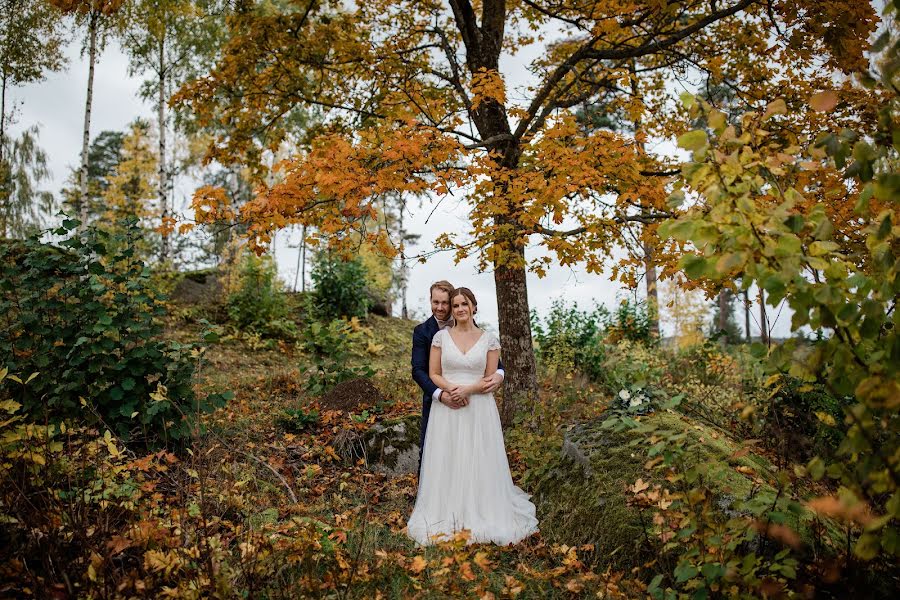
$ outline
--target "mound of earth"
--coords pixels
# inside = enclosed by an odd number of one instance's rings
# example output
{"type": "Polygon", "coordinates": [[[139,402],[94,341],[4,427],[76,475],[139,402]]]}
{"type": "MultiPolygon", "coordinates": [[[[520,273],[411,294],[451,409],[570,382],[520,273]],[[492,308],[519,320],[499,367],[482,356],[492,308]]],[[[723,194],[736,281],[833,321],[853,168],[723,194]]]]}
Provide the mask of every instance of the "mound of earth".
{"type": "MultiPolygon", "coordinates": [[[[619,567],[629,567],[638,563],[644,534],[638,510],[628,504],[625,489],[640,478],[653,480],[653,474],[644,468],[648,443],[633,433],[615,433],[600,426],[606,416],[594,420],[576,424],[566,435],[558,458],[541,468],[529,485],[541,519],[541,530],[550,539],[572,545],[593,544],[597,556],[619,567]]],[[[688,465],[702,465],[707,484],[715,496],[715,504],[724,519],[740,514],[740,506],[747,501],[771,505],[777,493],[772,485],[776,478],[774,466],[766,459],[726,433],[676,413],[663,411],[644,417],[644,421],[700,441],[694,453],[686,457],[688,465]],[[756,474],[752,479],[740,471],[756,474]]],[[[804,510],[798,517],[794,515],[785,523],[805,537],[815,516],[804,510]]]]}
{"type": "Polygon", "coordinates": [[[338,410],[348,412],[358,412],[385,401],[384,397],[368,378],[357,378],[340,383],[321,397],[320,404],[323,410],[338,410]]]}
{"type": "Polygon", "coordinates": [[[215,304],[222,301],[224,289],[218,273],[213,270],[206,270],[187,273],[179,280],[171,294],[171,299],[176,302],[188,305],[203,304],[215,304]]]}

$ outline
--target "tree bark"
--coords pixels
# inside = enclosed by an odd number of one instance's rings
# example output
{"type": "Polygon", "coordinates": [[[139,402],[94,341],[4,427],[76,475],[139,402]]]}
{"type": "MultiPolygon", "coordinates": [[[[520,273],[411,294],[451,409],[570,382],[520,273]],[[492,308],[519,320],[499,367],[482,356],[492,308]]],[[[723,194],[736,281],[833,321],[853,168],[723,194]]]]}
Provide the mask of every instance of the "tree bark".
{"type": "Polygon", "coordinates": [[[399,203],[399,214],[398,223],[400,243],[400,280],[399,293],[401,297],[401,318],[405,320],[409,318],[407,302],[408,267],[405,254],[406,234],[404,226],[404,215],[406,202],[403,194],[400,194],[399,203]]]}
{"type": "Polygon", "coordinates": [[[718,297],[718,320],[717,327],[719,331],[724,331],[727,327],[729,306],[728,297],[728,292],[726,288],[722,288],[719,292],[718,297]]]}
{"type": "Polygon", "coordinates": [[[81,223],[78,229],[82,230],[86,227],[88,218],[88,180],[89,158],[90,126],[94,77],[97,45],[97,38],[100,14],[92,10],[89,20],[89,69],[84,119],[82,154],[79,187],[79,216],[81,223]]]}
{"type": "MultiPolygon", "coordinates": [[[[511,426],[518,405],[537,402],[538,390],[527,293],[524,244],[517,239],[521,227],[515,218],[518,208],[505,194],[508,183],[506,179],[495,182],[494,191],[508,205],[503,218],[498,220],[497,226],[511,229],[502,238],[493,243],[502,245],[500,255],[505,257],[496,262],[494,274],[498,307],[500,333],[505,372],[504,399],[500,412],[503,427],[511,426]]],[[[479,26],[473,4],[468,0],[450,0],[450,5],[466,51],[466,66],[473,75],[482,69],[498,70],[507,13],[505,0],[488,0],[482,4],[482,22],[479,26]]],[[[471,110],[470,116],[483,140],[504,140],[486,149],[502,153],[501,165],[513,175],[518,166],[521,153],[520,141],[513,138],[505,106],[492,98],[486,98],[476,110],[471,110]]]]}
{"type": "MultiPolygon", "coordinates": [[[[158,41],[158,107],[157,111],[159,135],[158,156],[158,196],[160,208],[161,222],[164,228],[169,215],[168,198],[168,175],[166,159],[166,131],[165,108],[166,99],[165,76],[165,57],[164,53],[165,47],[165,36],[163,32],[158,41]]],[[[162,235],[160,251],[160,262],[165,263],[169,258],[169,235],[164,231],[162,235]]]]}
{"type": "Polygon", "coordinates": [[[660,336],[659,323],[659,305],[657,283],[657,274],[654,260],[652,247],[648,244],[644,242],[643,247],[644,252],[645,274],[646,290],[648,310],[650,318],[650,335],[658,340],[660,336]]]}
{"type": "Polygon", "coordinates": [[[766,345],[770,345],[770,342],[765,304],[765,292],[761,287],[759,290],[760,316],[760,332],[761,342],[766,345]]]}
{"type": "Polygon", "coordinates": [[[2,215],[0,215],[0,238],[6,238],[7,234],[8,222],[9,202],[11,190],[8,189],[7,177],[11,176],[6,167],[4,162],[6,113],[5,115],[5,99],[8,79],[5,74],[2,79],[2,88],[0,88],[0,194],[2,194],[2,215]]]}
{"type": "MultiPolygon", "coordinates": [[[[501,422],[505,428],[512,425],[518,406],[537,401],[537,377],[530,322],[530,314],[527,292],[526,273],[524,268],[500,266],[495,269],[494,275],[497,297],[502,355],[507,376],[504,384],[503,403],[500,410],[501,422]]],[[[517,250],[524,260],[524,248],[520,246],[517,250]]]]}
{"type": "Polygon", "coordinates": [[[752,342],[750,324],[750,307],[749,292],[745,289],[743,292],[744,307],[745,327],[745,333],[746,341],[748,344],[752,342]]]}

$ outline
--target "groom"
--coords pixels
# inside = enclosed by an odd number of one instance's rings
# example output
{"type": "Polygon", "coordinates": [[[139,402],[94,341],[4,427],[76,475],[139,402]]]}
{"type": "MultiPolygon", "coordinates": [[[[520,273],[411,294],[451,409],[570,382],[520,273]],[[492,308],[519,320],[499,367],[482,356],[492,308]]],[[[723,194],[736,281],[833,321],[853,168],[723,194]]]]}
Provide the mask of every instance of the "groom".
{"type": "MultiPolygon", "coordinates": [[[[468,399],[464,398],[455,402],[449,393],[438,388],[429,378],[429,362],[431,343],[434,336],[439,330],[454,326],[451,314],[450,297],[454,288],[449,282],[443,280],[433,283],[430,289],[430,300],[432,316],[414,328],[411,361],[413,378],[423,391],[422,421],[420,431],[420,465],[431,406],[433,401],[438,401],[453,409],[458,409],[468,405],[468,399]]],[[[494,393],[502,383],[505,375],[501,362],[495,373],[482,379],[486,385],[483,393],[494,393]]]]}

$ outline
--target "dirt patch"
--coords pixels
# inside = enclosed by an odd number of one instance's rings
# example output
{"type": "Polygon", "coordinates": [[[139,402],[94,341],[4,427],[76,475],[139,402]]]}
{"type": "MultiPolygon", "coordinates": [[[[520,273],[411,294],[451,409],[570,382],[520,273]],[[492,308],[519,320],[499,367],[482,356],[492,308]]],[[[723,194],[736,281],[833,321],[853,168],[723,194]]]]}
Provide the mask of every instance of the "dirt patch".
{"type": "Polygon", "coordinates": [[[368,378],[357,378],[340,383],[322,397],[320,401],[321,407],[325,410],[339,410],[349,412],[357,412],[385,401],[382,395],[368,378]]]}

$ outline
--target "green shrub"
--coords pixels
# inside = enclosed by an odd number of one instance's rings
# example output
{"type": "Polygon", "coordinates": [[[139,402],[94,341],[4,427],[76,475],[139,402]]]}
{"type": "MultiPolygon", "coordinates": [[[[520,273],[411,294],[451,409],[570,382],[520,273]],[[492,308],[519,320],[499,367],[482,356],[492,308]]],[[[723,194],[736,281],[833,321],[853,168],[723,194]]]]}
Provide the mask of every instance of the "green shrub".
{"type": "Polygon", "coordinates": [[[593,379],[600,377],[602,364],[605,353],[601,338],[600,326],[605,309],[601,307],[595,307],[593,311],[582,311],[575,305],[569,305],[558,299],[552,303],[550,311],[544,320],[540,319],[535,311],[531,312],[532,329],[538,357],[546,369],[552,373],[568,373],[577,368],[593,379]]]}
{"type": "Polygon", "coordinates": [[[314,321],[303,328],[301,336],[301,347],[313,364],[309,367],[300,370],[308,375],[303,387],[312,394],[317,395],[325,393],[339,383],[359,377],[371,377],[375,372],[367,365],[357,367],[351,366],[350,350],[352,333],[352,327],[345,321],[336,319],[326,323],[314,321]]]}
{"type": "Polygon", "coordinates": [[[653,346],[658,342],[651,329],[652,315],[644,305],[622,300],[614,312],[596,304],[592,311],[582,310],[557,298],[552,304],[549,314],[542,321],[534,310],[531,314],[532,328],[538,356],[546,369],[552,373],[567,373],[577,369],[596,382],[605,382],[609,380],[604,364],[611,347],[621,341],[638,342],[648,347],[653,346]]]}
{"type": "Polygon", "coordinates": [[[367,270],[359,259],[344,261],[334,255],[323,253],[318,256],[311,274],[315,290],[311,293],[312,312],[318,320],[325,322],[340,318],[365,317],[370,307],[370,297],[367,291],[367,270]]]}
{"type": "Polygon", "coordinates": [[[277,269],[274,261],[268,254],[260,257],[251,252],[245,252],[238,263],[236,277],[231,286],[232,290],[227,297],[226,308],[230,323],[242,330],[257,333],[264,337],[294,339],[297,335],[296,324],[289,317],[288,304],[280,281],[277,276],[277,269]]]}
{"type": "Polygon", "coordinates": [[[102,424],[122,438],[152,444],[183,439],[193,430],[195,415],[223,404],[227,397],[218,394],[197,398],[192,388],[193,360],[201,351],[195,344],[164,343],[159,319],[164,313],[162,298],[150,283],[150,270],[135,257],[133,245],[140,232],[134,220],[128,221],[120,232],[110,233],[90,228],[81,236],[72,233],[78,223],[67,219],[53,234],[69,236],[55,246],[41,242],[39,236],[0,245],[0,311],[5,316],[0,329],[0,365],[16,373],[43,373],[23,391],[14,391],[8,378],[0,389],[2,397],[19,393],[24,412],[34,421],[71,419],[77,423],[102,424]]]}
{"type": "Polygon", "coordinates": [[[655,346],[658,342],[658,338],[653,331],[652,324],[655,316],[650,308],[644,303],[632,302],[625,297],[612,313],[603,308],[599,309],[598,315],[605,331],[607,343],[614,343],[620,340],[627,340],[641,343],[648,346],[655,346]]]}

